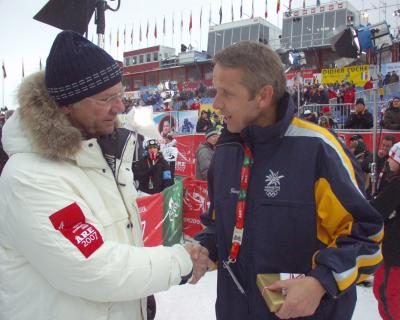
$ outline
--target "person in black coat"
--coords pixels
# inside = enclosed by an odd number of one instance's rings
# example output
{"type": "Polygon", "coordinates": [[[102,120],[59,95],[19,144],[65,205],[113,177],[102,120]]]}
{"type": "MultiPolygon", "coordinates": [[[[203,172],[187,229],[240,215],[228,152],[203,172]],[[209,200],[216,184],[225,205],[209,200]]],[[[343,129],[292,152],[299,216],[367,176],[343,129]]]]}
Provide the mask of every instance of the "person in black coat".
{"type": "Polygon", "coordinates": [[[382,247],[383,258],[384,262],[375,274],[374,287],[374,294],[378,302],[379,313],[383,319],[400,319],[400,248],[400,150],[400,143],[397,143],[390,149],[388,162],[393,175],[390,181],[382,191],[378,193],[377,197],[371,201],[372,206],[381,214],[385,224],[385,232],[382,247]]]}
{"type": "Polygon", "coordinates": [[[151,194],[159,193],[167,187],[172,185],[173,181],[170,167],[167,161],[163,157],[160,151],[160,145],[156,139],[152,139],[147,141],[145,146],[146,152],[142,159],[134,163],[133,166],[134,179],[139,183],[138,189],[146,193],[151,194]]]}
{"type": "Polygon", "coordinates": [[[363,99],[359,98],[356,102],[355,109],[355,113],[350,114],[350,115],[345,124],[345,128],[348,129],[369,129],[373,127],[373,117],[366,107],[363,99]]]}

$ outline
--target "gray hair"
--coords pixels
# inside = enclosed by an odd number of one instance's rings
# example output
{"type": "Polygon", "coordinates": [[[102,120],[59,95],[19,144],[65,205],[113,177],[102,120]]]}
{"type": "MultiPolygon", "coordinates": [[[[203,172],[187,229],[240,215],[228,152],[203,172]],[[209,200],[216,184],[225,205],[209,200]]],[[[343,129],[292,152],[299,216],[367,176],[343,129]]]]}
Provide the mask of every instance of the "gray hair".
{"type": "Polygon", "coordinates": [[[286,90],[286,78],[279,55],[273,51],[270,47],[261,43],[252,41],[241,41],[226,48],[219,52],[214,56],[213,63],[221,65],[223,67],[237,68],[244,71],[244,76],[241,83],[248,89],[252,98],[253,99],[261,88],[266,85],[271,85],[273,88],[273,101],[276,102],[281,98],[282,98],[286,90]]]}

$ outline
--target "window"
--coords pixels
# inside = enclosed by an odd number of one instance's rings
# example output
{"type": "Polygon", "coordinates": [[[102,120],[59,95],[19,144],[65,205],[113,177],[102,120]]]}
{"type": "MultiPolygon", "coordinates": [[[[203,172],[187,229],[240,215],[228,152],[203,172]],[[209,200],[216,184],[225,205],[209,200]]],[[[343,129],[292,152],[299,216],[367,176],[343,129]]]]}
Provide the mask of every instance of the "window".
{"type": "Polygon", "coordinates": [[[292,19],[283,19],[282,28],[282,34],[281,43],[282,47],[287,49],[291,47],[291,42],[292,24],[292,19]]]}
{"type": "Polygon", "coordinates": [[[322,14],[318,14],[314,16],[313,31],[313,45],[322,45],[323,25],[323,16],[322,14]]]}
{"type": "Polygon", "coordinates": [[[140,55],[139,58],[139,62],[140,64],[144,63],[144,55],[140,55]]]}
{"type": "Polygon", "coordinates": [[[240,41],[240,34],[241,28],[234,28],[232,31],[232,44],[236,43],[240,41]]]}
{"type": "Polygon", "coordinates": [[[244,40],[249,40],[250,34],[249,36],[250,32],[250,28],[249,26],[245,26],[241,28],[241,38],[242,42],[244,40]]]}
{"type": "Polygon", "coordinates": [[[225,48],[231,45],[232,43],[232,29],[227,29],[229,30],[225,30],[224,35],[224,41],[223,48],[225,48]]]}
{"type": "Polygon", "coordinates": [[[137,63],[137,56],[132,56],[131,59],[132,57],[131,63],[132,65],[136,65],[137,63]]]}
{"type": "Polygon", "coordinates": [[[146,55],[146,60],[147,64],[149,62],[151,62],[151,55],[152,54],[148,53],[146,55]]]}
{"type": "Polygon", "coordinates": [[[208,35],[208,43],[207,52],[212,56],[214,55],[215,43],[215,32],[209,32],[208,35]]]}
{"type": "Polygon", "coordinates": [[[303,24],[302,28],[303,32],[302,41],[302,46],[303,48],[312,46],[312,30],[313,16],[309,15],[311,16],[304,16],[303,19],[303,24]]]}
{"type": "Polygon", "coordinates": [[[346,25],[347,21],[346,20],[346,10],[340,10],[336,11],[336,16],[335,27],[336,29],[340,26],[346,25]]]}
{"type": "Polygon", "coordinates": [[[248,39],[255,41],[259,41],[260,38],[259,33],[259,29],[260,25],[258,24],[254,24],[256,25],[251,25],[250,30],[250,38],[248,39]]]}
{"type": "Polygon", "coordinates": [[[295,48],[300,48],[301,46],[301,37],[302,31],[301,33],[302,27],[302,18],[298,17],[293,19],[293,23],[292,40],[292,47],[295,48]]]}
{"type": "Polygon", "coordinates": [[[154,52],[153,55],[153,61],[158,61],[158,52],[154,52]]]}
{"type": "Polygon", "coordinates": [[[125,66],[129,66],[130,64],[130,57],[125,57],[125,66]]]}
{"type": "Polygon", "coordinates": [[[335,20],[334,22],[335,17],[335,13],[333,12],[327,12],[326,14],[325,12],[324,29],[324,40],[324,44],[330,44],[329,38],[331,37],[333,32],[335,28],[335,20]]]}
{"type": "Polygon", "coordinates": [[[215,53],[213,54],[219,53],[217,52],[221,51],[223,43],[223,32],[221,31],[217,32],[216,31],[216,36],[215,53]]]}

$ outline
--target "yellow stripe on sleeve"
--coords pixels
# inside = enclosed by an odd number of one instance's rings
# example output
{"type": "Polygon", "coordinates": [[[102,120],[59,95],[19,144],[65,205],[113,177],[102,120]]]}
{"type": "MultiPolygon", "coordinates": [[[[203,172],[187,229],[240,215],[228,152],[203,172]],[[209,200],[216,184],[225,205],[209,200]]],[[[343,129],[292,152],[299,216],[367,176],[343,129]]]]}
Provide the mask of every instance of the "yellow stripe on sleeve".
{"type": "Polygon", "coordinates": [[[346,210],[333,192],[329,183],[326,179],[320,178],[315,184],[315,197],[317,209],[317,236],[320,241],[329,247],[336,247],[336,239],[341,236],[345,237],[351,234],[353,219],[352,215],[346,210]]]}

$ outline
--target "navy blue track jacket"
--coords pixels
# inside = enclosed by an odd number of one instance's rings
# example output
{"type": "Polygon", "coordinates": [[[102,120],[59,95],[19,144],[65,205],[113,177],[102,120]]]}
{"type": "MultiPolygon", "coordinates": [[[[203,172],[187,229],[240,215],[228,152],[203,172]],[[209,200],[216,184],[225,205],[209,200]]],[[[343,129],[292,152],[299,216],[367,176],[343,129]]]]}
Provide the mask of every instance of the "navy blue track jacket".
{"type": "Polygon", "coordinates": [[[293,103],[286,93],[278,108],[278,123],[264,128],[252,125],[243,130],[241,134],[222,133],[208,174],[211,205],[208,215],[208,227],[196,237],[209,250],[211,259],[218,262],[218,275],[216,313],[218,320],[278,319],[268,309],[256,285],[256,274],[261,273],[301,273],[317,278],[327,291],[314,315],[308,319],[344,320],[351,319],[356,300],[356,282],[364,279],[375,271],[382,259],[379,243],[383,236],[382,219],[365,199],[360,187],[359,173],[353,165],[354,161],[332,133],[316,125],[293,117],[293,103]],[[240,171],[244,157],[243,141],[251,148],[255,161],[251,168],[243,240],[238,259],[232,268],[246,292],[246,296],[241,294],[221,262],[228,259],[236,217],[235,211],[240,187],[240,171]]]}

